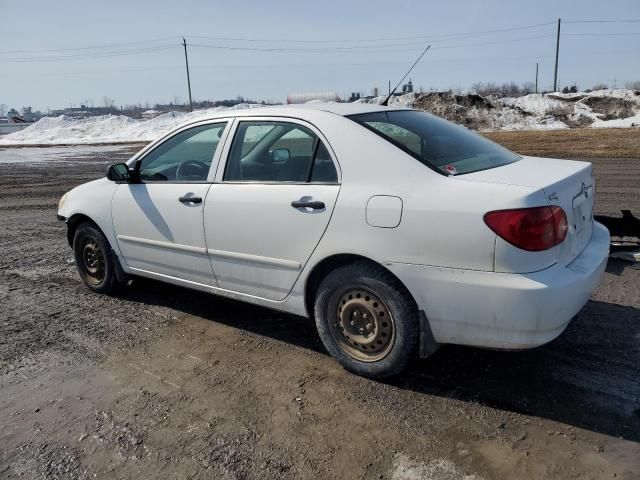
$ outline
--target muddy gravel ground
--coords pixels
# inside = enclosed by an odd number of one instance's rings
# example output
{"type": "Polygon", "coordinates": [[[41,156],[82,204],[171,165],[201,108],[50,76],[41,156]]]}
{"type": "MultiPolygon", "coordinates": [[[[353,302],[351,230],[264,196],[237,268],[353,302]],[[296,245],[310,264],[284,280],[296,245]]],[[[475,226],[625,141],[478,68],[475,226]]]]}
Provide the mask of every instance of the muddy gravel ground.
{"type": "MultiPolygon", "coordinates": [[[[610,260],[603,282],[583,311],[562,336],[544,347],[516,354],[444,345],[431,359],[417,361],[405,375],[383,384],[348,374],[325,353],[310,321],[148,280],[136,280],[115,296],[100,296],[87,290],[78,279],[62,225],[55,217],[58,198],[73,186],[102,175],[109,161],[126,159],[132,151],[96,146],[86,152],[81,148],[0,151],[0,478],[189,478],[242,479],[265,478],[485,479],[524,478],[609,478],[636,479],[640,477],[640,271],[621,261],[610,260]]],[[[624,207],[640,212],[640,159],[595,159],[599,190],[597,213],[613,214],[624,207]]]]}

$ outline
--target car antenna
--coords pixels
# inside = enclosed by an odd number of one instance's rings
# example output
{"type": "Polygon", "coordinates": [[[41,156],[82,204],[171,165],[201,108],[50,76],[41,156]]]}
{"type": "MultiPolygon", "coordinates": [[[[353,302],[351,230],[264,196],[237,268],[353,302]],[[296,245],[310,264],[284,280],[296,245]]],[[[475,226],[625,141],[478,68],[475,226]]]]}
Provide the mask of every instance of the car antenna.
{"type": "Polygon", "coordinates": [[[430,48],[430,43],[417,59],[411,67],[398,83],[385,99],[381,104],[381,105],[386,106],[388,106],[388,102],[391,97],[395,92],[402,82],[409,74],[430,48]]]}

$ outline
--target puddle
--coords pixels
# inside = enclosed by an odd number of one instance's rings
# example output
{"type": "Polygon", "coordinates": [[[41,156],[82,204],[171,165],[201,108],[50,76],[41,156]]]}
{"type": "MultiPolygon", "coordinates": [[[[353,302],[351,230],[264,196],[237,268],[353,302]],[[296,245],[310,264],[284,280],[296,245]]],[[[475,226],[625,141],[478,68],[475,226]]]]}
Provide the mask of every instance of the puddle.
{"type": "Polygon", "coordinates": [[[39,165],[55,163],[57,164],[100,163],[104,163],[105,154],[117,154],[120,156],[129,152],[131,156],[141,147],[133,147],[130,145],[102,145],[98,146],[82,145],[80,146],[36,147],[10,148],[0,148],[0,165],[20,164],[39,165]]]}

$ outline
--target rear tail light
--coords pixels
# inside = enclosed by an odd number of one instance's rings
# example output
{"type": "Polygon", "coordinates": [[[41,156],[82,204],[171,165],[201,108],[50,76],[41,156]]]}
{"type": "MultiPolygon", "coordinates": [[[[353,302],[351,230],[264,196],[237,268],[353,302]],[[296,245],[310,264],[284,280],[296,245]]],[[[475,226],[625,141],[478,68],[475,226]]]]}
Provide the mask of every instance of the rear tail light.
{"type": "Polygon", "coordinates": [[[565,240],[568,229],[568,223],[566,215],[563,209],[557,206],[526,208],[495,211],[489,212],[484,215],[484,220],[488,227],[504,240],[517,247],[529,251],[543,251],[561,243],[565,240]]]}

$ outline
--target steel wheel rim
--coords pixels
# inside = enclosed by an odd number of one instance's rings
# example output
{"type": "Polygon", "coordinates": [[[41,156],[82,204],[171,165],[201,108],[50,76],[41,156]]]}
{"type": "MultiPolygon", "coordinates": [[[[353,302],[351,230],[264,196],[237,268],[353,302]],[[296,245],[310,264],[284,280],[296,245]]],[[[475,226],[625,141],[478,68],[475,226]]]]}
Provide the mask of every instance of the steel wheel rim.
{"type": "Polygon", "coordinates": [[[395,322],[387,305],[372,292],[363,288],[352,288],[339,296],[337,305],[335,307],[335,317],[331,323],[331,332],[339,347],[344,353],[357,360],[365,362],[373,362],[378,361],[386,357],[392,349],[395,339],[395,322]]]}
{"type": "Polygon", "coordinates": [[[88,237],[82,242],[81,257],[81,264],[88,281],[92,284],[96,285],[101,283],[104,278],[104,256],[102,251],[97,243],[94,239],[88,237]]]}

